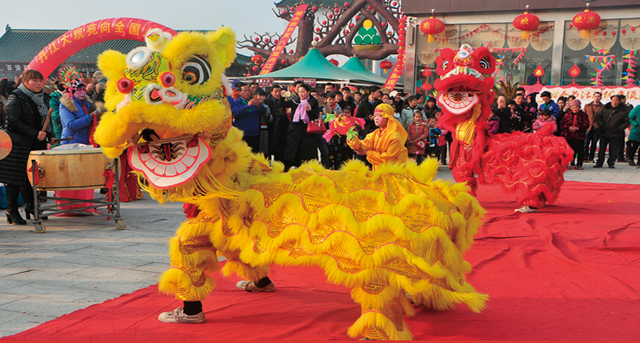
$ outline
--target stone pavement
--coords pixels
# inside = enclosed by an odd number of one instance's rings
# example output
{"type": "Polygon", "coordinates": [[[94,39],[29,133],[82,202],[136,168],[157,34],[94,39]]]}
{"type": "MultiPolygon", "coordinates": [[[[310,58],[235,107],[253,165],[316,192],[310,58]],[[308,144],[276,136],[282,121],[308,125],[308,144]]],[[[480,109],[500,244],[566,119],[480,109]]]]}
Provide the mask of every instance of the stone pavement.
{"type": "MultiPolygon", "coordinates": [[[[97,304],[157,283],[158,276],[169,267],[167,242],[184,219],[180,203],[160,204],[146,196],[143,200],[121,204],[122,215],[128,226],[126,230],[117,230],[114,221],[101,216],[66,218],[52,218],[44,222],[48,230],[43,234],[36,234],[32,225],[18,226],[6,224],[3,210],[0,222],[0,337],[18,333],[65,314],[97,304]]],[[[584,171],[570,170],[565,173],[565,180],[572,181],[635,184],[640,184],[640,170],[618,162],[615,169],[592,169],[593,164],[585,164],[584,171]]],[[[451,174],[446,166],[440,166],[438,178],[452,180],[451,174]]]]}

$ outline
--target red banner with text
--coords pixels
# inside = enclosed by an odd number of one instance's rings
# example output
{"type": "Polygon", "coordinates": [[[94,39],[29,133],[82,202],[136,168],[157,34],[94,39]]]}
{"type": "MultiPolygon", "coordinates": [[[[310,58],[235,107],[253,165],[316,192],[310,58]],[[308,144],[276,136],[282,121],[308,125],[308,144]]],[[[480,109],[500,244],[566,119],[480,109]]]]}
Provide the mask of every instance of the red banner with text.
{"type": "Polygon", "coordinates": [[[400,78],[403,74],[403,65],[397,61],[396,62],[385,83],[382,89],[387,91],[389,92],[393,90],[398,82],[400,78]]]}
{"type": "Polygon", "coordinates": [[[41,72],[46,79],[53,70],[54,70],[68,58],[77,52],[91,45],[110,40],[123,39],[135,40],[144,42],[146,33],[149,29],[158,28],[173,35],[177,34],[175,31],[157,23],[142,19],[118,17],[100,20],[89,23],[68,31],[50,43],[35,56],[27,68],[37,70],[41,72]]]}
{"type": "Polygon", "coordinates": [[[269,57],[263,68],[259,74],[260,75],[266,74],[271,72],[275,66],[280,56],[284,50],[297,26],[304,16],[305,12],[309,5],[303,4],[298,6],[291,19],[284,33],[280,38],[275,48],[269,57]]]}

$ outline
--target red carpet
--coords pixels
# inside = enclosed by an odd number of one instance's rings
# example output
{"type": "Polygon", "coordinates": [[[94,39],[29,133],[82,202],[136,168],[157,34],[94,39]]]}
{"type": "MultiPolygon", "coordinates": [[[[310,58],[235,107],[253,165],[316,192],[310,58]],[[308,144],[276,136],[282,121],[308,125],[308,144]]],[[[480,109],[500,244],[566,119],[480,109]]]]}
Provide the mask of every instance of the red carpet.
{"type": "MultiPolygon", "coordinates": [[[[514,214],[515,195],[506,196],[496,187],[480,186],[479,200],[489,212],[486,226],[482,228],[467,256],[475,270],[467,279],[479,290],[490,295],[488,306],[482,314],[473,314],[464,305],[446,313],[419,308],[414,318],[409,318],[408,323],[416,339],[547,340],[597,340],[604,339],[627,340],[640,338],[640,210],[640,186],[628,185],[567,182],[557,203],[536,214],[514,214]]],[[[326,340],[347,339],[346,330],[358,317],[360,312],[345,288],[327,284],[321,270],[313,268],[286,268],[274,267],[270,275],[278,290],[270,294],[246,293],[235,289],[236,278],[221,278],[217,290],[204,304],[208,322],[200,325],[174,325],[157,322],[157,314],[182,305],[167,296],[159,294],[154,286],[61,317],[6,339],[48,340],[53,339],[90,340],[257,340],[261,339],[294,340],[326,340]]]]}

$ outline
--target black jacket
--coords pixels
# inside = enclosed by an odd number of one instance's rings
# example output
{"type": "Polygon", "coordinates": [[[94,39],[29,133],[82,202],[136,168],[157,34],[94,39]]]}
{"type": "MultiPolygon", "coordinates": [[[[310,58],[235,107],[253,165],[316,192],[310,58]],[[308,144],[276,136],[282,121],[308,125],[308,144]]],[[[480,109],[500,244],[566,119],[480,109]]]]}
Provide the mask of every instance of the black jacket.
{"type": "Polygon", "coordinates": [[[379,99],[376,99],[372,104],[369,102],[368,97],[365,97],[358,106],[356,116],[365,120],[365,124],[364,131],[360,131],[360,139],[364,139],[367,134],[376,130],[377,128],[374,122],[370,117],[374,114],[375,108],[383,102],[379,99]]]}
{"type": "MultiPolygon", "coordinates": [[[[6,118],[4,131],[8,133],[12,141],[12,149],[9,155],[4,159],[0,161],[0,182],[12,185],[20,186],[28,182],[26,169],[29,155],[32,150],[47,150],[47,141],[39,141],[37,138],[39,131],[42,130],[42,119],[35,103],[18,88],[9,96],[5,114],[6,118]]],[[[48,106],[49,102],[49,97],[45,93],[44,100],[45,105],[48,106]]],[[[48,132],[48,137],[53,137],[52,133],[48,132]]]]}
{"type": "Polygon", "coordinates": [[[499,119],[500,117],[498,133],[512,133],[512,127],[511,112],[509,107],[506,107],[499,110],[497,106],[491,109],[499,119]]]}
{"type": "Polygon", "coordinates": [[[265,101],[265,103],[270,109],[273,119],[269,124],[269,152],[274,155],[274,159],[284,163],[284,157],[287,141],[287,136],[289,124],[289,119],[286,113],[286,108],[290,106],[289,102],[285,101],[284,98],[277,99],[270,95],[265,101]]]}
{"type": "Polygon", "coordinates": [[[616,108],[612,107],[610,102],[599,110],[594,117],[594,121],[598,126],[600,136],[608,138],[624,138],[624,131],[630,124],[630,120],[628,115],[627,108],[624,104],[620,103],[616,108]]]}
{"type": "MultiPolygon", "coordinates": [[[[302,162],[317,159],[318,157],[316,140],[319,135],[315,134],[307,134],[307,124],[301,121],[297,122],[290,122],[288,127],[287,140],[284,158],[287,169],[291,166],[299,166],[302,162]]],[[[320,114],[319,105],[316,99],[309,95],[308,102],[311,108],[307,113],[310,120],[318,119],[320,114]]],[[[291,115],[293,119],[296,109],[301,100],[297,97],[291,101],[296,106],[292,108],[291,115]]]]}

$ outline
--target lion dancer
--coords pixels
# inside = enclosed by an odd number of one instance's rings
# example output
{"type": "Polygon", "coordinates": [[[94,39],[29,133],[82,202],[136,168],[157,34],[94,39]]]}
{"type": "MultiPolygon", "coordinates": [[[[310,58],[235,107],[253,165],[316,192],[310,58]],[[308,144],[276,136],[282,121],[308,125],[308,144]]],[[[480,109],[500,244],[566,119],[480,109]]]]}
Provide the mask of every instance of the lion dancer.
{"type": "Polygon", "coordinates": [[[491,111],[490,104],[493,98],[493,79],[488,77],[495,69],[493,56],[487,51],[481,55],[473,54],[474,49],[465,43],[454,56],[448,56],[453,53],[449,49],[440,56],[437,71],[441,78],[435,81],[434,85],[440,90],[438,100],[443,107],[443,111],[451,115],[440,116],[439,127],[452,132],[453,141],[451,145],[449,167],[452,171],[454,178],[457,182],[467,182],[474,195],[477,189],[477,181],[475,175],[482,175],[481,158],[485,151],[488,132],[487,120],[491,111]]]}
{"type": "Polygon", "coordinates": [[[523,194],[517,199],[521,206],[516,212],[528,213],[537,212],[540,207],[557,199],[561,186],[564,181],[563,174],[573,153],[564,140],[551,135],[553,125],[546,125],[534,133],[525,133],[501,134],[489,136],[487,119],[492,115],[490,105],[494,97],[492,89],[494,85],[495,59],[486,47],[475,49],[464,43],[457,52],[450,49],[443,49],[436,62],[436,70],[439,77],[434,83],[434,87],[438,92],[438,101],[442,107],[442,113],[439,119],[439,126],[453,133],[450,168],[456,182],[467,182],[475,195],[478,180],[482,183],[501,182],[506,193],[519,191],[523,194]]]}

